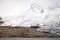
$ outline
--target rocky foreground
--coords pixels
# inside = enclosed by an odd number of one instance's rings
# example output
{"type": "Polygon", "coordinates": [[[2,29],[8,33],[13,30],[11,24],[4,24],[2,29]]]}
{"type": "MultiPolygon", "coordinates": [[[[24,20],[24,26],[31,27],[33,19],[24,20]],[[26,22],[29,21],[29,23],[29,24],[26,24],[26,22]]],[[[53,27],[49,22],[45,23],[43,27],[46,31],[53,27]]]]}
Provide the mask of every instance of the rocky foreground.
{"type": "Polygon", "coordinates": [[[60,38],[60,35],[49,33],[45,33],[40,31],[36,31],[34,28],[22,27],[17,27],[5,26],[0,26],[0,38],[60,38]]]}

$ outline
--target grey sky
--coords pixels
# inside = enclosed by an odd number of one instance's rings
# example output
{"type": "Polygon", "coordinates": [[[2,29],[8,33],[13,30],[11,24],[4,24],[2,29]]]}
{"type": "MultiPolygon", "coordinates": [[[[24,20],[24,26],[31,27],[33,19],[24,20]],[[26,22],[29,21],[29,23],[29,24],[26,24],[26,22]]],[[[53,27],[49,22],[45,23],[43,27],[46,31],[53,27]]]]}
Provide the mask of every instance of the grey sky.
{"type": "Polygon", "coordinates": [[[60,0],[0,0],[0,16],[13,16],[21,14],[21,12],[23,12],[29,9],[32,3],[36,3],[40,5],[41,7],[46,8],[51,7],[49,6],[53,7],[53,8],[58,6],[59,8],[60,4],[60,0]]]}

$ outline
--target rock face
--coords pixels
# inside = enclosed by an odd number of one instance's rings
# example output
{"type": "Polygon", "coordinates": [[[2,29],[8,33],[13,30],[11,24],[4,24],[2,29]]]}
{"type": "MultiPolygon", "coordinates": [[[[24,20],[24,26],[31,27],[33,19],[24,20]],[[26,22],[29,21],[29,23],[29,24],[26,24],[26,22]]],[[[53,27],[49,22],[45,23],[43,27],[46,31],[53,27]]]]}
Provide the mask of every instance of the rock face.
{"type": "Polygon", "coordinates": [[[4,23],[3,21],[0,21],[0,25],[4,23]]]}
{"type": "Polygon", "coordinates": [[[2,19],[0,16],[0,25],[4,23],[5,22],[1,21],[2,19]]]}
{"type": "Polygon", "coordinates": [[[0,21],[2,19],[0,16],[0,21]]]}

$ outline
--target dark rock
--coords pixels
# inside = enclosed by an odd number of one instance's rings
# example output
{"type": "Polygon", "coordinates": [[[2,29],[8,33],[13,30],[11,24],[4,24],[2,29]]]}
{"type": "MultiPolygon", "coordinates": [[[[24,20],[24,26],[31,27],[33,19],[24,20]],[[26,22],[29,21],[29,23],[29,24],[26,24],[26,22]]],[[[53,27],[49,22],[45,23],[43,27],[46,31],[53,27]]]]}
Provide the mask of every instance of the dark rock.
{"type": "Polygon", "coordinates": [[[0,16],[0,21],[2,19],[0,16]]]}
{"type": "Polygon", "coordinates": [[[43,31],[43,33],[49,33],[51,32],[43,31]]]}
{"type": "Polygon", "coordinates": [[[42,27],[36,26],[30,26],[30,28],[40,28],[42,27]]]}
{"type": "Polygon", "coordinates": [[[0,25],[4,23],[3,21],[0,21],[0,25]]]}

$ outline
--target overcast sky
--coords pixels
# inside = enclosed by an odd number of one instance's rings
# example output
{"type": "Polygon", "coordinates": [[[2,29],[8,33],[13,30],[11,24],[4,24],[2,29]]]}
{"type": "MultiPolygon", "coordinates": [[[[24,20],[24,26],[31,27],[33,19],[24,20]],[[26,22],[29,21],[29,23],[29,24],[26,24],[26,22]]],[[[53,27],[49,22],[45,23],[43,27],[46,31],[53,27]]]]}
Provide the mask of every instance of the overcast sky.
{"type": "Polygon", "coordinates": [[[60,0],[0,0],[0,16],[13,16],[18,15],[27,10],[30,8],[31,4],[36,3],[43,7],[44,8],[48,8],[50,6],[54,7],[58,6],[59,8],[60,4],[60,0]]]}
{"type": "Polygon", "coordinates": [[[34,1],[28,0],[30,1],[26,0],[1,0],[3,1],[0,0],[0,16],[12,16],[17,14],[17,15],[22,13],[20,12],[23,12],[28,9],[29,9],[30,4],[34,1]]]}

